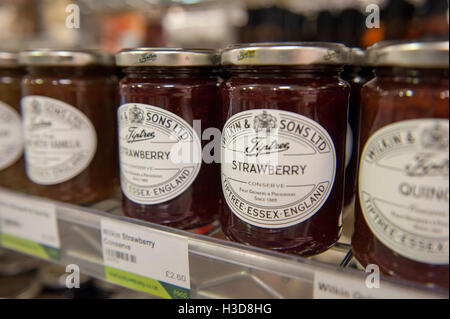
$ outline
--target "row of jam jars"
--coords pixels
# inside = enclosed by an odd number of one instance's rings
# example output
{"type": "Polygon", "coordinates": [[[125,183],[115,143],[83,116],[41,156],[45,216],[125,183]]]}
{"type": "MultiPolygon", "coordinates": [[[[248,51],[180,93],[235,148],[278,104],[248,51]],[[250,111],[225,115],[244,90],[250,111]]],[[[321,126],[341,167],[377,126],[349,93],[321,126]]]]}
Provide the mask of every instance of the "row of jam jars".
{"type": "Polygon", "coordinates": [[[361,95],[361,128],[360,141],[361,149],[354,233],[352,239],[352,251],[363,267],[373,263],[377,265],[384,274],[448,289],[449,277],[449,75],[449,42],[438,42],[380,43],[368,49],[369,63],[375,67],[375,77],[363,87],[361,95]]]}
{"type": "Polygon", "coordinates": [[[220,88],[223,107],[224,128],[222,134],[222,153],[221,180],[224,198],[221,219],[223,231],[233,241],[278,251],[308,256],[320,253],[332,246],[339,238],[341,231],[344,188],[344,170],[350,85],[339,77],[344,65],[349,62],[349,49],[343,45],[331,43],[292,43],[288,44],[261,44],[233,46],[224,50],[221,59],[228,76],[220,88]]]}
{"type": "Polygon", "coordinates": [[[5,52],[0,52],[0,187],[5,187],[17,190],[25,190],[27,183],[27,179],[25,173],[23,153],[23,141],[22,126],[20,112],[20,100],[21,96],[20,83],[22,77],[25,73],[25,69],[18,61],[18,54],[15,52],[5,52]]]}
{"type": "Polygon", "coordinates": [[[114,192],[114,184],[118,172],[116,133],[116,111],[118,102],[117,85],[118,80],[114,74],[114,57],[106,53],[94,51],[46,50],[20,51],[19,62],[27,67],[27,74],[22,78],[21,85],[22,93],[21,106],[25,148],[26,173],[30,182],[28,189],[30,194],[76,204],[87,204],[106,198],[114,192]]]}
{"type": "Polygon", "coordinates": [[[210,224],[217,218],[220,199],[220,180],[219,175],[220,149],[220,104],[218,90],[220,79],[217,72],[219,57],[214,50],[195,50],[143,48],[120,51],[116,56],[117,65],[122,67],[125,76],[120,82],[120,107],[118,111],[119,131],[120,178],[123,195],[123,209],[127,216],[182,229],[193,229],[210,224]],[[219,147],[213,147],[215,142],[219,147]]]}

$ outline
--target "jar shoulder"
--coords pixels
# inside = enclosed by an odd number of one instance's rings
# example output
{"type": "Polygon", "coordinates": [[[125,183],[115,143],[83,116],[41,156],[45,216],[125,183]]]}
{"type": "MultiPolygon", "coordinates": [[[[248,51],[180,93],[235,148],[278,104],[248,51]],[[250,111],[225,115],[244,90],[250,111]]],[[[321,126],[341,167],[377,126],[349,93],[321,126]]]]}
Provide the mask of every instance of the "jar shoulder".
{"type": "Polygon", "coordinates": [[[28,75],[23,77],[20,84],[24,87],[28,87],[55,88],[73,87],[100,88],[110,88],[118,86],[118,79],[115,77],[100,76],[98,77],[65,77],[43,76],[41,77],[28,75]]]}
{"type": "Polygon", "coordinates": [[[22,77],[20,76],[15,76],[3,75],[5,76],[0,76],[0,85],[5,86],[16,86],[20,84],[22,77]]]}
{"type": "Polygon", "coordinates": [[[267,90],[272,91],[276,90],[293,91],[308,91],[321,90],[323,91],[332,89],[346,91],[350,90],[350,84],[341,78],[337,77],[327,78],[328,77],[302,78],[274,77],[272,78],[247,77],[230,77],[221,84],[221,90],[227,91],[234,90],[243,90],[248,89],[265,91],[267,90]]]}
{"type": "Polygon", "coordinates": [[[397,96],[401,97],[404,95],[411,97],[416,93],[433,95],[434,94],[439,94],[447,92],[447,97],[448,99],[449,83],[448,79],[435,79],[431,81],[425,81],[418,79],[384,79],[376,77],[363,84],[362,91],[363,94],[376,95],[382,97],[388,97],[397,96]]]}
{"type": "Polygon", "coordinates": [[[218,86],[220,83],[220,79],[217,77],[135,77],[125,76],[119,82],[122,87],[131,86],[143,86],[148,87],[165,85],[167,87],[171,87],[176,86],[180,87],[199,86],[218,86]]]}

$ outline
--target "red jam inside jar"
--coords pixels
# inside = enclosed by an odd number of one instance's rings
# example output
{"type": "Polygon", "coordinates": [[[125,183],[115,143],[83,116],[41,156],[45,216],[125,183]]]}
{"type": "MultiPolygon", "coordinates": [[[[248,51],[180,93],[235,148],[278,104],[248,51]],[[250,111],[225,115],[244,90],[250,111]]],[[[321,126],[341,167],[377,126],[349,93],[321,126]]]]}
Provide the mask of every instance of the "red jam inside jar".
{"type": "Polygon", "coordinates": [[[28,73],[22,80],[22,98],[21,103],[25,141],[25,158],[27,175],[30,181],[29,192],[34,195],[76,204],[87,204],[99,201],[113,195],[117,178],[117,165],[116,122],[115,112],[118,103],[117,88],[118,81],[114,73],[113,56],[107,53],[95,51],[42,50],[20,52],[19,59],[27,67],[28,73]]]}
{"type": "Polygon", "coordinates": [[[211,223],[217,218],[220,198],[219,160],[204,159],[202,151],[211,141],[209,136],[202,138],[202,131],[209,128],[215,129],[219,134],[220,104],[218,92],[219,79],[217,71],[218,55],[214,50],[193,50],[140,48],[121,51],[117,56],[117,62],[126,75],[120,82],[121,105],[118,111],[121,182],[124,212],[127,216],[181,229],[194,229],[211,223]]]}
{"type": "Polygon", "coordinates": [[[18,63],[18,54],[15,52],[0,52],[0,187],[4,187],[17,190],[24,190],[27,185],[23,154],[23,141],[22,126],[20,112],[20,100],[21,96],[20,85],[21,78],[25,73],[25,68],[18,63]]]}
{"type": "Polygon", "coordinates": [[[376,77],[363,86],[361,97],[361,133],[360,138],[361,152],[355,216],[355,229],[352,239],[353,256],[365,267],[369,264],[376,264],[384,274],[399,278],[448,289],[448,220],[449,216],[448,195],[449,113],[448,42],[427,42],[397,43],[378,43],[368,50],[369,62],[374,65],[376,77]]]}
{"type": "Polygon", "coordinates": [[[329,248],[338,240],[341,232],[341,214],[343,206],[345,151],[348,107],[350,86],[338,76],[348,59],[348,50],[344,45],[332,44],[301,43],[297,44],[260,44],[232,47],[222,52],[222,61],[229,76],[221,85],[224,126],[222,134],[222,185],[224,198],[221,216],[222,229],[231,240],[254,246],[305,256],[315,255],[329,248]]]}

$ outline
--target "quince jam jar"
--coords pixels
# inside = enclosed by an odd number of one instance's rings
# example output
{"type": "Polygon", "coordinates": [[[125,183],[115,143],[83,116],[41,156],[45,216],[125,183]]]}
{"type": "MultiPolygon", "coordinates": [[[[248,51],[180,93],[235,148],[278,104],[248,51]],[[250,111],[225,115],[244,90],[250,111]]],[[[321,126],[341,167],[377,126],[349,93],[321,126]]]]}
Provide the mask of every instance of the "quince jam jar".
{"type": "Polygon", "coordinates": [[[221,173],[224,202],[221,220],[223,231],[231,240],[268,249],[307,256],[317,254],[327,249],[337,241],[341,232],[341,215],[343,204],[344,170],[348,107],[350,86],[339,77],[343,65],[348,61],[349,51],[344,45],[328,43],[299,43],[295,44],[260,44],[231,47],[222,52],[222,61],[230,77],[221,85],[221,91],[225,123],[222,134],[222,154],[221,173]]]}
{"type": "Polygon", "coordinates": [[[29,192],[35,195],[76,204],[86,204],[106,198],[112,194],[114,187],[114,178],[117,173],[116,149],[115,112],[117,108],[117,79],[113,73],[114,56],[97,51],[34,50],[21,52],[18,60],[27,66],[28,74],[22,79],[22,98],[21,103],[25,144],[25,158],[27,175],[30,181],[29,192]]]}
{"type": "Polygon", "coordinates": [[[163,48],[138,48],[120,51],[116,57],[117,64],[122,67],[126,76],[120,81],[121,106],[118,111],[119,131],[120,175],[124,211],[127,216],[182,229],[193,229],[209,224],[215,220],[218,214],[220,197],[219,161],[220,157],[218,148],[214,158],[209,147],[211,136],[206,134],[208,129],[217,131],[217,141],[220,146],[220,103],[218,91],[219,79],[216,69],[220,58],[214,50],[190,50],[163,48]],[[201,156],[204,147],[205,157],[201,156]]]}
{"type": "Polygon", "coordinates": [[[449,233],[449,84],[448,74],[449,42],[394,42],[377,44],[368,50],[369,62],[374,65],[376,77],[363,86],[361,97],[361,152],[355,218],[355,229],[352,240],[353,253],[362,266],[377,264],[382,272],[392,276],[448,289],[449,233]]]}
{"type": "Polygon", "coordinates": [[[15,52],[0,52],[0,187],[5,187],[18,190],[24,190],[27,184],[27,180],[25,172],[23,154],[23,142],[22,125],[20,113],[20,100],[21,96],[20,85],[21,78],[25,73],[25,68],[18,63],[18,54],[15,52]]]}

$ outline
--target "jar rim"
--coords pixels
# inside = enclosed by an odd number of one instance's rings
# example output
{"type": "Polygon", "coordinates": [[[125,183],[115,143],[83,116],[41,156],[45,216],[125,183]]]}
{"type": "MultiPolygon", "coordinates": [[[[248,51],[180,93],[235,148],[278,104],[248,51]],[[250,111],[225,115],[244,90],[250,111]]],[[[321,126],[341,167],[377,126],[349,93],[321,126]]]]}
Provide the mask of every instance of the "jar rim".
{"type": "Polygon", "coordinates": [[[95,65],[114,66],[114,57],[112,54],[98,50],[72,50],[36,49],[34,50],[20,51],[18,57],[20,63],[29,66],[82,66],[95,65]]]}
{"type": "Polygon", "coordinates": [[[350,63],[350,49],[343,44],[331,42],[286,42],[284,43],[256,43],[233,45],[223,50],[221,56],[221,61],[223,65],[309,65],[314,64],[318,65],[322,64],[341,65],[350,63]]]}
{"type": "Polygon", "coordinates": [[[13,68],[17,68],[23,66],[19,63],[18,58],[18,52],[12,51],[0,51],[0,67],[13,68]]]}
{"type": "Polygon", "coordinates": [[[212,49],[197,49],[175,48],[164,48],[142,47],[140,48],[131,48],[122,50],[116,54],[116,65],[123,67],[174,67],[197,66],[215,66],[219,64],[219,51],[212,49]]]}
{"type": "Polygon", "coordinates": [[[367,49],[367,57],[370,65],[376,67],[404,67],[427,68],[449,68],[449,41],[421,40],[423,41],[383,41],[375,44],[367,49]]]}
{"type": "Polygon", "coordinates": [[[353,47],[351,48],[350,49],[350,62],[349,64],[353,66],[369,66],[369,62],[367,56],[367,52],[364,50],[358,47],[353,47]]]}

